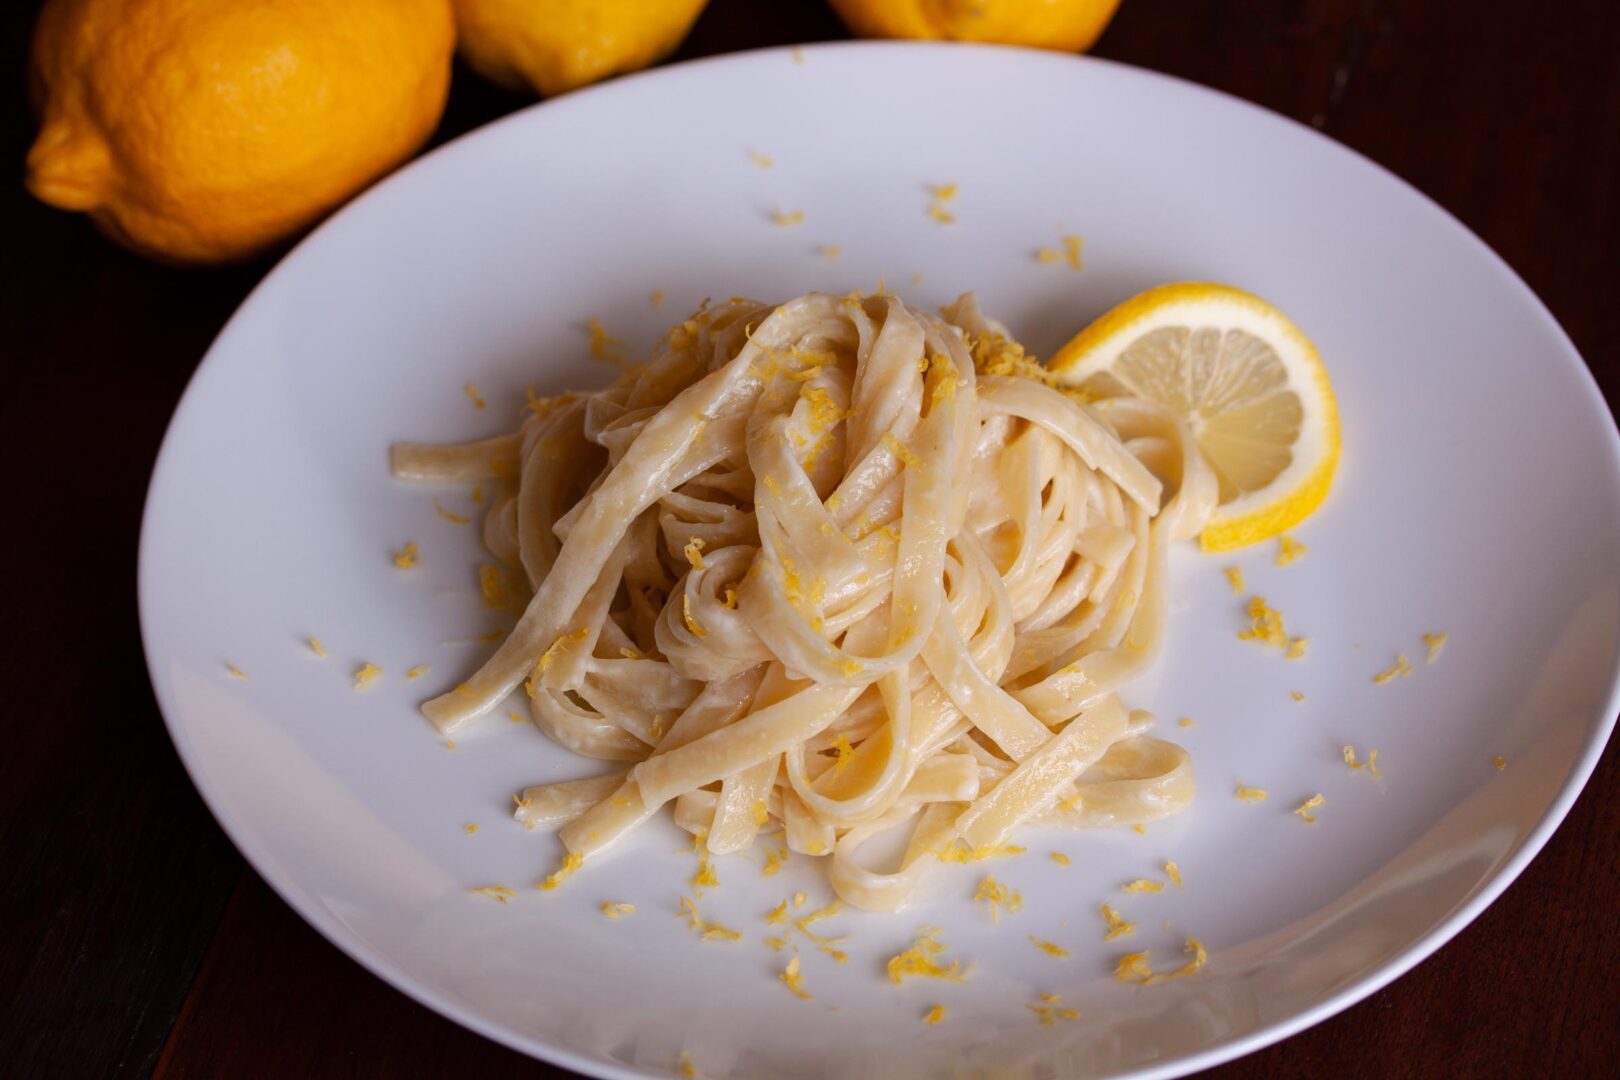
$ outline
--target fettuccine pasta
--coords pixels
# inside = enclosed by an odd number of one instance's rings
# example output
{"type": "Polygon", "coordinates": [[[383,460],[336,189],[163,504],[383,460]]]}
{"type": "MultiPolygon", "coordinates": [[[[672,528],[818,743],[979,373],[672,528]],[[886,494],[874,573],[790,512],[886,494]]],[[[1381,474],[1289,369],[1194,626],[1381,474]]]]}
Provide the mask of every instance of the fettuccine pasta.
{"type": "Polygon", "coordinates": [[[518,820],[557,827],[569,853],[587,861],[665,806],[714,853],[738,852],[780,829],[790,850],[827,859],[830,884],[846,902],[870,910],[901,908],[930,864],[996,849],[1024,822],[1080,828],[1137,824],[1181,811],[1194,795],[1190,758],[1180,747],[1144,734],[1152,717],[1122,705],[1117,689],[1153,659],[1164,633],[1167,544],[1197,534],[1216,503],[1217,483],[1184,422],[1155,404],[1126,396],[1090,401],[1055,387],[969,293],[936,317],[887,296],[809,294],[776,306],[739,299],[704,309],[671,330],[653,358],[601,391],[534,400],[518,434],[460,447],[395,446],[394,473],[411,479],[502,481],[484,522],[485,546],[533,589],[519,622],[476,674],[422,708],[442,733],[455,732],[523,687],[536,726],[567,749],[616,764],[600,777],[532,787],[519,796],[518,820]],[[898,865],[871,866],[861,848],[890,829],[911,830],[898,865]]]}

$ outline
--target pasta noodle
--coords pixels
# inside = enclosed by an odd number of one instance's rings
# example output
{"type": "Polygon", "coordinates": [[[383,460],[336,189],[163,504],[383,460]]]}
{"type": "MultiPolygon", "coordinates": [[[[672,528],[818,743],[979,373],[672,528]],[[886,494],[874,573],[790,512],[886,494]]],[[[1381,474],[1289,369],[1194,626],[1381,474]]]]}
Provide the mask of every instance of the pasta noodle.
{"type": "Polygon", "coordinates": [[[527,788],[515,813],[524,824],[556,826],[570,855],[592,857],[665,806],[714,853],[746,850],[762,831],[780,829],[790,850],[829,859],[829,880],[843,900],[869,910],[897,910],[947,848],[999,846],[1024,822],[1080,828],[1136,824],[1183,810],[1194,794],[1190,757],[1180,747],[1144,734],[1153,718],[1124,708],[1117,690],[1154,658],[1164,630],[1167,544],[1197,534],[1216,503],[1216,482],[1184,422],[1155,404],[1126,396],[1092,401],[1055,386],[970,293],[934,317],[889,296],[809,294],[775,306],[739,299],[703,309],[671,330],[652,359],[599,392],[532,400],[520,433],[460,447],[395,446],[394,474],[417,480],[499,480],[484,526],[485,546],[533,589],[519,622],[478,672],[422,709],[442,733],[455,732],[524,686],[535,724],[563,747],[618,764],[600,777],[527,788]],[[877,870],[859,858],[866,843],[893,829],[911,830],[898,865],[877,870]]]}

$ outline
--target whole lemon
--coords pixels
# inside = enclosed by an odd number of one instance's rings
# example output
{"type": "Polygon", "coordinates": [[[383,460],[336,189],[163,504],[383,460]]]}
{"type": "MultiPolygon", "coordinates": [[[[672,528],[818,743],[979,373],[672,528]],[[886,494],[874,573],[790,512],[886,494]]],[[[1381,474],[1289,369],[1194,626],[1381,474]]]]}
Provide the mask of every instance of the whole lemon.
{"type": "Polygon", "coordinates": [[[27,157],[27,186],[39,199],[63,209],[87,212],[105,232],[137,251],[179,262],[215,262],[250,256],[303,229],[412,154],[435,127],[446,99],[455,30],[449,0],[46,0],[32,42],[32,89],[43,125],[27,157]]]}
{"type": "Polygon", "coordinates": [[[610,76],[644,69],[677,47],[704,8],[706,0],[454,0],[462,55],[470,66],[493,81],[513,89],[528,88],[547,96],[569,91],[610,76]]]}
{"type": "Polygon", "coordinates": [[[854,34],[865,37],[973,41],[1026,46],[1077,52],[1090,48],[1105,29],[1118,6],[1120,0],[831,0],[831,4],[854,34]]]}

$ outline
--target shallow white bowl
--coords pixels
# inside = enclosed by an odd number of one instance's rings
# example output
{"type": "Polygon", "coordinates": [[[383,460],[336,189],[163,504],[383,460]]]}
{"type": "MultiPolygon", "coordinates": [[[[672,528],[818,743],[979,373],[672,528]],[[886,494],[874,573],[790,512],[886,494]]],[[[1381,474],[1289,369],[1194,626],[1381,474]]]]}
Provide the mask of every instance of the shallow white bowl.
{"type": "MultiPolygon", "coordinates": [[[[1301,127],[1193,85],[1097,61],[1003,49],[867,44],[755,53],[667,68],[521,112],[429,155],[352,204],[286,258],[242,307],[199,368],[165,440],[147,506],[139,573],[143,633],[155,691],[180,754],[212,811],[259,873],[318,930],[383,978],[467,1027],[541,1057],[602,1076],[667,1075],[688,1052],[702,1075],[1175,1075],[1280,1039],[1364,997],[1434,951],[1500,893],[1548,838],[1590,773],[1614,720],[1620,589],[1620,443],[1592,379],[1558,325],[1505,264],[1445,213],[1379,168],[1301,127]],[[745,931],[740,945],[697,941],[674,913],[694,864],[674,826],[660,822],[553,894],[528,887],[557,860],[557,841],[509,822],[508,799],[523,784],[593,772],[532,729],[494,718],[446,749],[414,707],[474,669],[492,619],[476,597],[477,532],[437,517],[428,496],[389,481],[385,453],[392,440],[460,440],[512,428],[523,389],[596,386],[610,375],[586,356],[584,322],[594,315],[637,353],[704,296],[872,288],[881,276],[906,298],[934,306],[970,288],[1042,356],[1110,304],[1162,280],[1227,280],[1271,298],[1313,336],[1334,375],[1346,435],[1335,493],[1300,533],[1310,555],[1277,568],[1272,547],[1219,558],[1175,552],[1172,630],[1162,665],[1130,693],[1193,751],[1201,792],[1190,813],[1140,834],[1024,835],[1030,854],[990,866],[942,867],[926,900],[903,915],[846,914],[824,925],[852,936],[848,965],[805,951],[806,1004],[780,986],[762,915],[796,888],[826,898],[820,868],[799,857],[774,879],[743,859],[724,859],[704,913],[745,931]],[[1219,570],[1237,564],[1312,645],[1297,663],[1235,637],[1243,612],[1219,570]],[[966,982],[887,984],[881,966],[928,922],[974,970],[966,982]],[[1114,983],[1110,967],[1127,945],[1171,964],[1187,934],[1206,942],[1212,959],[1200,975],[1147,989],[1114,983]],[[987,868],[1022,891],[1027,910],[994,926],[968,897],[987,868]],[[1139,897],[1117,892],[1172,858],[1186,889],[1139,897]],[[1067,232],[1086,238],[1081,272],[1033,258],[1067,232]],[[1055,992],[1085,1018],[1044,1028],[1025,1006],[1055,992]],[[954,226],[930,220],[928,184],[959,183],[954,226]],[[1097,908],[1109,899],[1141,928],[1105,946],[1097,908]],[[1343,744],[1379,749],[1383,779],[1345,768],[1343,744]],[[421,566],[400,572],[387,556],[408,540],[421,545],[421,566]],[[1413,676],[1373,685],[1399,651],[1414,658],[1413,676]],[[596,912],[603,899],[636,903],[636,917],[610,923],[596,912]],[[497,882],[520,890],[507,907],[466,890],[497,882]],[[1420,634],[1450,632],[1439,662],[1425,666],[1420,634]],[[1289,811],[1317,791],[1327,796],[1313,827],[1289,811]],[[362,660],[385,669],[369,692],[349,688],[362,660]],[[1258,806],[1231,797],[1239,779],[1273,794],[1258,806]],[[1032,948],[1030,934],[1070,949],[1061,961],[1032,948]],[[775,206],[806,216],[792,229],[770,223],[775,206]],[[918,1018],[937,1001],[948,1019],[926,1028],[918,1018]],[[471,380],[490,406],[479,412],[462,392],[471,380]],[[323,661],[304,646],[312,633],[332,651],[323,661]]],[[[440,493],[451,510],[475,509],[460,490],[440,493]]]]}

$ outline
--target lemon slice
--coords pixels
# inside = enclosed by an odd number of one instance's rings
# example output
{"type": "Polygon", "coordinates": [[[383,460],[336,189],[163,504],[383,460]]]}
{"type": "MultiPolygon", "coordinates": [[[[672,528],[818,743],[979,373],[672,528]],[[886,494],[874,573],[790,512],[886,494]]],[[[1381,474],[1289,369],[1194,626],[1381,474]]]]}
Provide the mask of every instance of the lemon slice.
{"type": "Polygon", "coordinates": [[[1079,387],[1102,397],[1130,394],[1159,402],[1186,418],[1219,481],[1219,506],[1199,538],[1205,551],[1229,550],[1273,537],[1303,520],[1322,502],[1330,487],[1341,448],[1337,408],[1326,371],[1314,346],[1282,313],[1258,297],[1227,285],[1182,282],[1153,288],[1121,304],[1082,330],[1047,365],[1060,384],[1079,387]]]}

